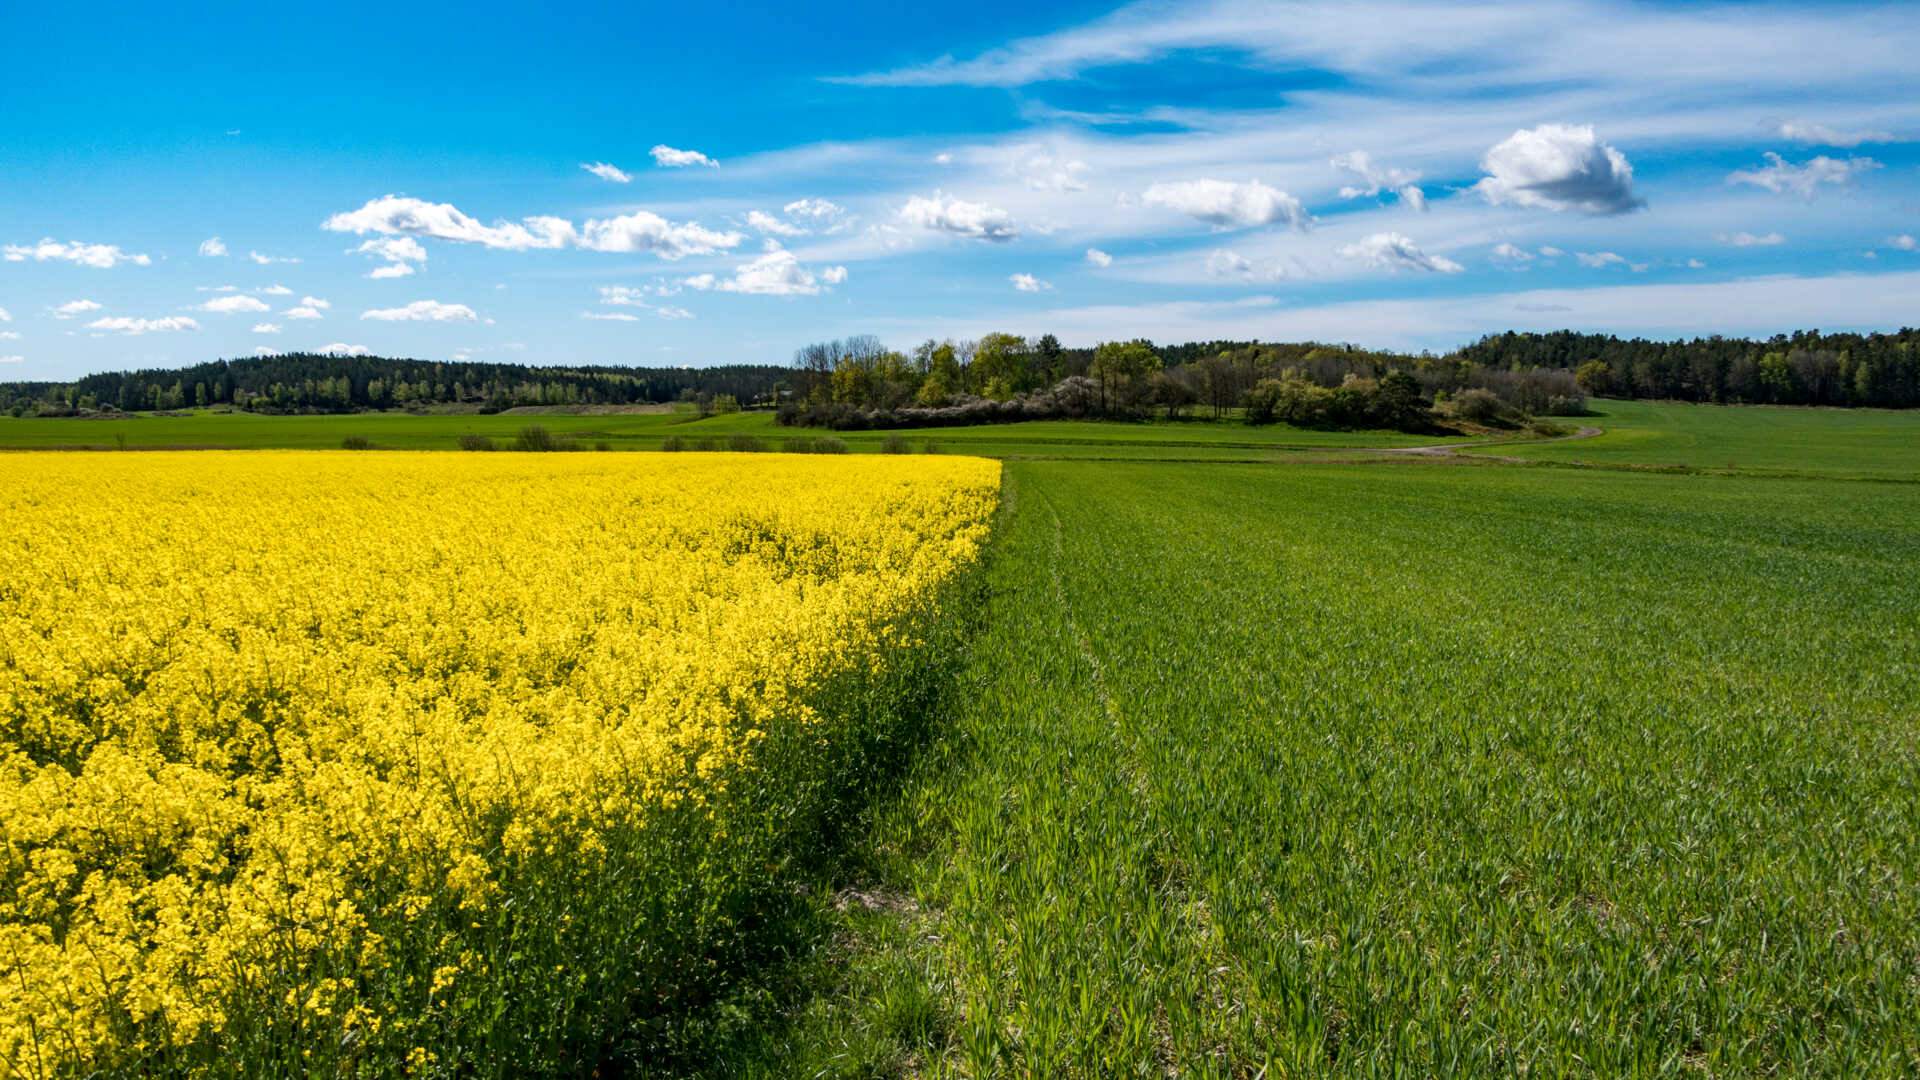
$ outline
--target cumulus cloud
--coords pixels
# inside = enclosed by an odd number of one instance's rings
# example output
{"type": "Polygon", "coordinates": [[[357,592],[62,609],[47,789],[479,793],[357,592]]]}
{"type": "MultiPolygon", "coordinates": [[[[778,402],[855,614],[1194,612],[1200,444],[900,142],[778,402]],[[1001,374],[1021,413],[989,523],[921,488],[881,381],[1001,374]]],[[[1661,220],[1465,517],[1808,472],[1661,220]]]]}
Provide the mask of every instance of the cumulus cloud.
{"type": "Polygon", "coordinates": [[[299,304],[289,309],[284,313],[286,318],[296,320],[317,320],[324,317],[322,312],[331,308],[330,302],[310,296],[302,297],[299,304]]]}
{"type": "Polygon", "coordinates": [[[363,312],[360,318],[364,320],[389,321],[472,322],[477,320],[477,315],[471,308],[463,304],[441,302],[429,299],[416,301],[401,307],[369,310],[363,312]]]}
{"type": "Polygon", "coordinates": [[[393,262],[425,262],[429,257],[424,247],[411,236],[383,236],[366,240],[353,249],[353,253],[368,255],[383,260],[393,262]]]}
{"type": "Polygon", "coordinates": [[[1270,261],[1257,263],[1227,249],[1217,249],[1208,255],[1205,265],[1207,273],[1212,277],[1250,281],[1275,281],[1287,276],[1285,269],[1277,262],[1270,261]]]}
{"type": "Polygon", "coordinates": [[[12,321],[12,315],[4,308],[0,308],[0,322],[8,322],[12,321]]]}
{"type": "Polygon", "coordinates": [[[266,255],[257,251],[249,251],[248,258],[257,265],[268,265],[279,263],[297,264],[303,261],[297,257],[282,257],[266,255]]]}
{"type": "Polygon", "coordinates": [[[1599,252],[1575,252],[1575,258],[1580,264],[1587,267],[1598,269],[1613,265],[1626,265],[1627,260],[1619,254],[1609,251],[1599,252]]]}
{"type": "Polygon", "coordinates": [[[0,256],[9,262],[34,261],[65,261],[93,268],[108,269],[123,263],[144,266],[151,265],[151,258],[144,254],[128,254],[116,245],[92,244],[75,241],[60,243],[48,237],[36,244],[26,245],[6,245],[0,249],[0,256]]]}
{"type": "Polygon", "coordinates": [[[1544,124],[1535,128],[1520,130],[1488,151],[1481,164],[1487,176],[1473,186],[1489,203],[1559,211],[1572,210],[1599,215],[1626,213],[1646,205],[1634,192],[1632,168],[1624,154],[1598,139],[1591,125],[1544,124]]]}
{"type": "Polygon", "coordinates": [[[392,263],[374,269],[365,276],[370,279],[377,280],[395,279],[413,275],[416,269],[411,265],[403,263],[392,263]]]}
{"type": "Polygon", "coordinates": [[[1748,247],[1777,246],[1786,243],[1786,237],[1777,231],[1760,234],[1744,231],[1734,233],[1722,233],[1717,235],[1717,239],[1720,243],[1730,246],[1743,248],[1748,247]]]}
{"type": "Polygon", "coordinates": [[[828,200],[820,198],[803,198],[787,203],[782,209],[785,214],[793,218],[808,218],[817,221],[829,221],[844,217],[846,213],[845,208],[828,200]]]}
{"type": "Polygon", "coordinates": [[[1890,237],[1887,241],[1887,246],[1905,252],[1911,252],[1920,251],[1920,242],[1912,235],[1906,234],[1890,237]]]}
{"type": "MultiPolygon", "coordinates": [[[[695,318],[694,313],[684,308],[669,306],[663,306],[655,309],[657,315],[664,319],[673,320],[686,320],[695,318]]],[[[840,279],[844,281],[844,272],[840,279]]]]}
{"type": "Polygon", "coordinates": [[[1088,163],[1075,159],[1067,159],[1043,149],[1024,146],[1017,151],[1011,170],[1029,188],[1034,190],[1064,192],[1077,192],[1086,190],[1085,174],[1089,171],[1088,163]]]}
{"type": "Polygon", "coordinates": [[[660,143],[651,148],[650,154],[658,166],[677,168],[694,166],[717,167],[718,161],[698,151],[677,149],[660,143]]]}
{"type": "Polygon", "coordinates": [[[324,345],[314,351],[321,355],[327,355],[357,357],[372,355],[365,345],[341,343],[337,342],[324,345]]]}
{"type": "Polygon", "coordinates": [[[1503,242],[1494,246],[1489,253],[1491,257],[1499,261],[1515,265],[1521,265],[1532,261],[1534,256],[1530,253],[1509,242],[1503,242]]]}
{"type": "Polygon", "coordinates": [[[1407,269],[1449,274],[1462,272],[1464,268],[1460,264],[1442,256],[1425,253],[1408,237],[1397,232],[1382,232],[1373,234],[1356,243],[1343,246],[1337,251],[1340,255],[1367,263],[1373,266],[1393,270],[1407,269]]]}
{"type": "Polygon", "coordinates": [[[293,290],[283,285],[277,284],[258,290],[261,294],[278,296],[291,295],[293,290]]]}
{"type": "Polygon", "coordinates": [[[1105,251],[1095,248],[1088,248],[1084,257],[1087,263],[1096,267],[1105,268],[1110,266],[1113,261],[1112,256],[1105,251]]]}
{"type": "Polygon", "coordinates": [[[1778,132],[1781,137],[1806,145],[1851,148],[1870,143],[1888,143],[1900,141],[1894,134],[1880,131],[1842,131],[1823,124],[1795,122],[1790,121],[1781,124],[1778,132]]]}
{"type": "Polygon", "coordinates": [[[205,257],[224,257],[228,255],[228,249],[220,237],[214,236],[202,242],[198,248],[198,254],[205,257]]]}
{"type": "Polygon", "coordinates": [[[1017,273],[1010,275],[1009,280],[1017,291],[1035,293],[1051,290],[1053,287],[1051,283],[1038,279],[1033,275],[1026,273],[1017,273]]]}
{"type": "Polygon", "coordinates": [[[1727,183],[1754,185],[1778,194],[1793,194],[1810,200],[1821,185],[1844,186],[1850,184],[1857,176],[1881,167],[1880,161],[1866,157],[1852,157],[1842,160],[1823,155],[1814,157],[1802,165],[1795,165],[1770,150],[1763,155],[1768,163],[1765,167],[1749,170],[1738,170],[1728,175],[1727,183]]]}
{"type": "Polygon", "coordinates": [[[570,246],[602,252],[648,252],[667,260],[731,249],[745,239],[741,233],[712,231],[692,222],[673,223],[646,210],[602,220],[589,220],[579,228],[566,219],[547,216],[526,217],[519,223],[500,221],[488,226],[448,204],[389,195],[370,201],[358,210],[335,214],[323,224],[328,230],[361,234],[421,236],[505,250],[557,249],[570,246]]]}
{"type": "Polygon", "coordinates": [[[599,312],[588,311],[580,313],[582,319],[598,321],[639,322],[638,316],[623,312],[599,312]]]}
{"type": "Polygon", "coordinates": [[[757,295],[786,296],[819,294],[825,285],[845,282],[847,274],[844,267],[829,267],[817,275],[799,263],[797,256],[769,240],[764,254],[739,266],[730,278],[719,278],[712,274],[703,274],[683,279],[684,286],[700,291],[718,291],[757,295]]]}
{"type": "Polygon", "coordinates": [[[747,221],[750,226],[764,234],[789,237],[805,235],[807,230],[789,223],[759,210],[752,210],[747,216],[747,221]]]}
{"type": "Polygon", "coordinates": [[[1363,183],[1341,187],[1339,194],[1343,198],[1377,197],[1384,191],[1393,191],[1401,202],[1415,210],[1424,212],[1427,206],[1425,194],[1417,184],[1421,174],[1416,171],[1378,166],[1365,151],[1354,151],[1331,158],[1332,166],[1358,176],[1363,183]]]}
{"type": "Polygon", "coordinates": [[[198,323],[192,318],[181,316],[169,316],[155,319],[124,317],[107,317],[96,320],[86,325],[89,330],[117,332],[128,335],[138,335],[150,332],[168,332],[200,329],[198,323]]]}
{"type": "Polygon", "coordinates": [[[208,301],[200,306],[200,310],[217,314],[260,313],[270,310],[269,305],[251,296],[243,295],[227,295],[208,301]]]}
{"type": "Polygon", "coordinates": [[[1167,208],[1213,225],[1218,229],[1246,228],[1283,223],[1296,230],[1306,230],[1313,222],[1299,200],[1287,193],[1255,180],[1242,183],[1207,178],[1196,180],[1154,184],[1141,195],[1143,203],[1167,208]]]}
{"type": "Polygon", "coordinates": [[[898,216],[904,222],[924,228],[970,238],[998,242],[1008,241],[1018,236],[1019,230],[1006,210],[986,204],[963,201],[936,191],[932,197],[913,196],[900,210],[898,216]]]}
{"type": "Polygon", "coordinates": [[[78,299],[51,308],[54,319],[68,319],[94,311],[100,310],[103,305],[90,299],[78,299]]]}
{"type": "Polygon", "coordinates": [[[625,171],[611,164],[603,162],[583,163],[579,166],[584,170],[604,180],[621,184],[629,183],[632,179],[632,175],[625,171]]]}
{"type": "Polygon", "coordinates": [[[0,355],[0,364],[14,364],[23,363],[25,359],[24,355],[14,354],[0,355]]]}
{"type": "Polygon", "coordinates": [[[254,325],[251,329],[253,333],[262,334],[278,334],[282,332],[282,326],[271,322],[263,322],[254,325]]]}

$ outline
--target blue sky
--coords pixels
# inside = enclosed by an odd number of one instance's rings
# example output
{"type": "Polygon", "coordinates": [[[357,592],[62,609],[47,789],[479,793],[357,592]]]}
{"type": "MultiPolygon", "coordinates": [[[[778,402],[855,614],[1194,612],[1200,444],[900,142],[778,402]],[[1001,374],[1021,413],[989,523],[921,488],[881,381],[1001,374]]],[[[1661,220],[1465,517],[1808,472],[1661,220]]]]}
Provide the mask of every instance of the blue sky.
{"type": "Polygon", "coordinates": [[[1087,344],[1113,337],[1317,339],[1439,351],[1490,330],[1574,328],[1654,335],[1894,328],[1920,321],[1920,9],[1911,4],[1279,2],[890,5],[611,5],[545,12],[514,6],[119,9],[13,5],[0,14],[0,39],[13,43],[0,108],[0,379],[46,378],[300,348],[549,363],[691,364],[783,361],[804,341],[870,331],[893,343],[1004,330],[1087,344]]]}

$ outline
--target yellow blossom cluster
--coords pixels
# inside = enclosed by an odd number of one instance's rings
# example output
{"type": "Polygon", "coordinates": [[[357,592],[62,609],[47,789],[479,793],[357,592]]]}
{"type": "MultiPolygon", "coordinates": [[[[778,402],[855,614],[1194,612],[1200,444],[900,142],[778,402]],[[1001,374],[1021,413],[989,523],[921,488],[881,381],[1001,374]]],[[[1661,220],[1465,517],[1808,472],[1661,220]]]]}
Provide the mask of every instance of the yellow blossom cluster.
{"type": "MultiPolygon", "coordinates": [[[[618,883],[608,847],[631,854],[656,820],[697,818],[757,769],[756,746],[819,721],[820,692],[840,678],[884,668],[983,541],[1000,484],[997,464],[977,459],[731,455],[267,452],[0,455],[0,1070],[30,1076],[165,1060],[169,1051],[296,1034],[331,1053],[391,1037],[476,977],[506,978],[521,952],[492,948],[475,927],[569,926],[589,916],[565,902],[507,910],[521,889],[618,883]]],[[[555,979],[594,956],[541,962],[555,979]]],[[[436,1058],[424,1042],[406,1053],[416,1064],[436,1058]]]]}

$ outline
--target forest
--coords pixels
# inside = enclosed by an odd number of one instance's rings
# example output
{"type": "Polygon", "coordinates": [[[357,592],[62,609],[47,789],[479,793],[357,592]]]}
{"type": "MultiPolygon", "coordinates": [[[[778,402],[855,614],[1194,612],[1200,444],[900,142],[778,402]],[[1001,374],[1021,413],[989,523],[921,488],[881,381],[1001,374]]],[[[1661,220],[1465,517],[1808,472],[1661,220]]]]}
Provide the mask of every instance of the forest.
{"type": "Polygon", "coordinates": [[[1490,335],[1445,355],[1371,350],[1348,344],[1217,341],[1164,345],[1137,339],[1069,349],[1055,337],[991,333],[974,340],[928,340],[902,353],[865,334],[797,349],[792,366],[737,364],[700,368],[574,367],[296,354],[213,361],[189,367],[92,374],[72,382],[0,382],[0,412],[49,416],[226,406],[261,413],[331,413],[464,405],[488,413],[518,406],[623,405],[682,401],[780,407],[782,423],[845,429],[940,426],[1045,418],[1234,415],[1320,427],[1379,426],[1413,429],[1426,421],[1426,410],[1471,416],[1578,414],[1589,397],[1725,403],[1910,408],[1920,404],[1920,329],[1883,334],[1800,332],[1761,340],[1721,337],[1660,341],[1563,331],[1490,335]],[[1382,403],[1372,397],[1391,373],[1403,373],[1417,386],[1421,410],[1408,406],[1401,380],[1382,403]]]}
{"type": "Polygon", "coordinates": [[[607,366],[561,367],[293,353],[261,357],[214,361],[185,368],[92,374],[70,383],[0,383],[0,413],[54,415],[101,411],[173,410],[221,405],[262,413],[335,413],[444,405],[474,405],[484,412],[534,405],[627,405],[729,397],[740,402],[774,399],[792,373],[778,365],[726,365],[698,368],[654,368],[607,366]]]}

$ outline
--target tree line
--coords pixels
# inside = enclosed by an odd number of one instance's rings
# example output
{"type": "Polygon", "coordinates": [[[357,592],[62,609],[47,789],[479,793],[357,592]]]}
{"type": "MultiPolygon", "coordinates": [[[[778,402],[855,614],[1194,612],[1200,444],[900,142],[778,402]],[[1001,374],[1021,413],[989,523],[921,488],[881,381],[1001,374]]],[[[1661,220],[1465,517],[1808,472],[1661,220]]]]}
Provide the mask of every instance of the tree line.
{"type": "Polygon", "coordinates": [[[0,383],[0,412],[58,415],[89,411],[141,411],[223,406],[258,412],[330,413],[443,405],[471,405],[490,412],[519,406],[612,405],[721,400],[769,404],[788,394],[793,372],[780,365],[730,365],[700,368],[559,367],[493,363],[453,362],[293,353],[264,357],[213,361],[184,368],[99,373],[70,382],[0,383]]]}
{"type": "Polygon", "coordinates": [[[1570,374],[1560,371],[1495,371],[1455,357],[1415,356],[1316,343],[1207,342],[1161,348],[1146,340],[1109,341],[1087,349],[1064,349],[1052,334],[1030,339],[1011,333],[990,333],[977,340],[926,341],[906,352],[892,350],[870,335],[807,345],[796,352],[794,395],[780,406],[781,423],[842,429],[938,426],[1055,418],[1238,415],[1255,424],[1283,420],[1300,426],[1337,428],[1378,427],[1424,431],[1463,402],[1477,422],[1584,411],[1586,396],[1570,374]]]}

